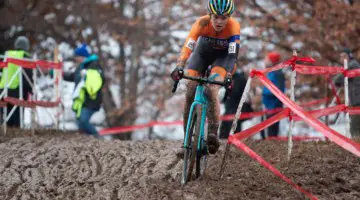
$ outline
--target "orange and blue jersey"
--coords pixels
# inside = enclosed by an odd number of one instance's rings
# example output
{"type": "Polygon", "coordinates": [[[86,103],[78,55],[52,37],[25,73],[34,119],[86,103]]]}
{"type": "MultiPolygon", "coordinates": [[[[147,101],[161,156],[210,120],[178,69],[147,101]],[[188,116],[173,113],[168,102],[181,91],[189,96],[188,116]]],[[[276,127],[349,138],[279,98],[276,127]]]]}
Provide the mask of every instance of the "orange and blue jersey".
{"type": "Polygon", "coordinates": [[[218,49],[228,49],[228,54],[236,54],[236,50],[240,45],[240,25],[234,18],[230,17],[224,29],[220,32],[216,32],[211,22],[209,14],[197,20],[193,25],[183,47],[180,55],[179,62],[185,63],[191,54],[199,37],[203,37],[211,44],[213,48],[218,49]]]}

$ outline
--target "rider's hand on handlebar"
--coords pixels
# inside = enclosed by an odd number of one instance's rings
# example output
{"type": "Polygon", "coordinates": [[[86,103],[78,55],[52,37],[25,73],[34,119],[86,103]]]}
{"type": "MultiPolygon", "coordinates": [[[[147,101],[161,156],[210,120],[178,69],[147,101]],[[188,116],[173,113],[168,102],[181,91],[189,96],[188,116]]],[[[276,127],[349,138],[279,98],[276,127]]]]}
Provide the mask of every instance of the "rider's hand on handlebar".
{"type": "Polygon", "coordinates": [[[183,68],[179,67],[177,67],[172,71],[171,76],[171,78],[175,81],[179,81],[183,76],[184,75],[184,71],[183,68]]]}
{"type": "Polygon", "coordinates": [[[226,90],[224,97],[222,101],[225,102],[227,99],[229,95],[232,91],[232,75],[229,73],[228,73],[225,78],[224,82],[226,90]]]}
{"type": "Polygon", "coordinates": [[[228,73],[227,74],[225,77],[224,82],[225,85],[224,85],[227,90],[231,90],[232,88],[232,74],[228,73]]]}

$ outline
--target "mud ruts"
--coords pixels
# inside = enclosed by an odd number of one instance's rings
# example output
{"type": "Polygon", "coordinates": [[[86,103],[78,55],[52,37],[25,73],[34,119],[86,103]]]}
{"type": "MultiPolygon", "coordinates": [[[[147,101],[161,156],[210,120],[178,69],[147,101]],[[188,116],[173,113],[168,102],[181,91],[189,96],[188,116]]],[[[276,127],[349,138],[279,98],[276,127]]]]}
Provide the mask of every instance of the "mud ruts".
{"type": "MultiPolygon", "coordinates": [[[[38,132],[38,136],[33,137],[27,132],[14,129],[11,136],[0,136],[0,199],[25,199],[100,199],[109,200],[122,199],[126,200],[133,199],[226,199],[304,199],[304,196],[293,189],[250,158],[233,147],[223,180],[218,180],[217,174],[223,149],[217,155],[210,158],[207,173],[204,177],[185,186],[180,185],[180,174],[182,162],[174,156],[176,148],[182,143],[178,141],[103,141],[73,133],[59,133],[47,131],[38,132]]],[[[324,142],[314,143],[295,143],[292,161],[288,164],[286,160],[286,143],[273,141],[257,142],[248,141],[247,144],[287,176],[321,199],[360,199],[360,160],[331,143],[324,142]]]]}

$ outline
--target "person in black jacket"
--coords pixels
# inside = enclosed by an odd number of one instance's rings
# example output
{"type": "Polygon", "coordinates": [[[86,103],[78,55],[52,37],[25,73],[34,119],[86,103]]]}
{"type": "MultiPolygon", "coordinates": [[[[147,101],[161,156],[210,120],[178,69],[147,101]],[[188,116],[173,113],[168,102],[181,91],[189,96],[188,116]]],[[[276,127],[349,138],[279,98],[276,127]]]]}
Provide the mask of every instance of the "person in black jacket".
{"type": "MultiPolygon", "coordinates": [[[[359,107],[360,105],[360,77],[355,77],[353,78],[349,78],[349,84],[348,88],[349,90],[349,94],[350,106],[355,107],[359,107]]],[[[340,54],[340,63],[343,63],[345,59],[348,60],[348,66],[349,70],[358,69],[360,68],[360,64],[355,58],[352,52],[349,48],[344,48],[342,52],[340,54]]],[[[360,116],[358,115],[353,115],[351,116],[350,131],[352,136],[360,137],[360,116]]],[[[344,78],[343,74],[341,74],[335,77],[335,85],[339,87],[340,86],[344,86],[344,78]]]]}
{"type": "Polygon", "coordinates": [[[85,44],[75,50],[75,59],[78,66],[74,73],[64,73],[64,80],[71,81],[75,83],[75,88],[73,94],[73,104],[72,108],[76,115],[77,120],[79,129],[87,134],[92,135],[98,138],[98,132],[95,127],[95,126],[90,123],[91,116],[101,108],[102,98],[102,94],[101,90],[104,84],[104,78],[103,71],[100,65],[98,56],[94,54],[89,54],[88,46],[85,44]]]}
{"type": "MultiPolygon", "coordinates": [[[[245,88],[247,82],[247,78],[244,72],[236,71],[232,78],[233,80],[233,88],[229,95],[228,99],[225,102],[225,114],[223,115],[232,115],[236,113],[237,109],[245,88]]],[[[228,138],[229,134],[233,122],[232,120],[230,121],[222,121],[220,129],[220,139],[224,139],[228,138]]],[[[253,112],[253,110],[250,103],[246,102],[245,102],[242,109],[242,113],[247,112],[253,112]]],[[[235,133],[239,132],[243,129],[241,129],[242,123],[246,120],[238,120],[237,129],[236,127],[235,133]]]]}

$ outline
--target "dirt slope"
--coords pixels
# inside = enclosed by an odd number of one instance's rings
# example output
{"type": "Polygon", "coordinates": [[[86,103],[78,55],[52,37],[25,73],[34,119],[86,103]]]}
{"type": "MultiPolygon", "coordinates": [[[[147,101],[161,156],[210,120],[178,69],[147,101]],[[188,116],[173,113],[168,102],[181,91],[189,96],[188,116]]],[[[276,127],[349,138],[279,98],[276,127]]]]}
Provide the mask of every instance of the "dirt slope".
{"type": "MultiPolygon", "coordinates": [[[[36,136],[30,136],[26,131],[12,130],[12,137],[0,136],[0,199],[101,199],[107,200],[124,199],[190,199],[291,199],[304,199],[304,196],[285,183],[247,156],[233,147],[230,159],[223,179],[218,180],[218,172],[224,145],[218,154],[210,158],[207,173],[204,177],[185,186],[181,186],[179,181],[182,162],[174,156],[175,147],[180,145],[180,141],[104,141],[72,133],[59,133],[43,131],[36,136]]],[[[319,142],[295,143],[294,155],[290,163],[286,163],[286,143],[273,141],[252,142],[248,140],[247,144],[291,179],[321,199],[360,199],[360,159],[331,143],[319,142]]]]}

